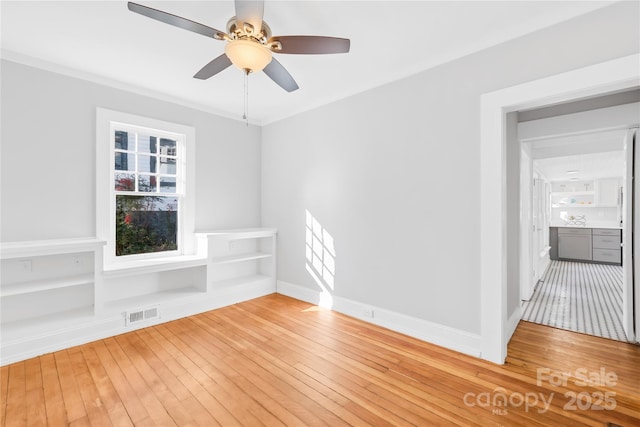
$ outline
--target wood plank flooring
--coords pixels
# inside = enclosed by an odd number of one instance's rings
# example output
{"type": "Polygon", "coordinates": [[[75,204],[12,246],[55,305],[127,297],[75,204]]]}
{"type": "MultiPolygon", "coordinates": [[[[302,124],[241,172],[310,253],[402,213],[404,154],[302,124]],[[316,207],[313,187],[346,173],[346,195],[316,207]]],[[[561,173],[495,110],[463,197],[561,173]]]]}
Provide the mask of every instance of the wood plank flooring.
{"type": "Polygon", "coordinates": [[[273,295],[46,355],[0,368],[1,426],[285,426],[421,426],[444,425],[485,426],[606,426],[608,422],[624,426],[640,426],[640,347],[521,321],[509,347],[509,357],[504,367],[482,361],[280,295],[273,295]]]}

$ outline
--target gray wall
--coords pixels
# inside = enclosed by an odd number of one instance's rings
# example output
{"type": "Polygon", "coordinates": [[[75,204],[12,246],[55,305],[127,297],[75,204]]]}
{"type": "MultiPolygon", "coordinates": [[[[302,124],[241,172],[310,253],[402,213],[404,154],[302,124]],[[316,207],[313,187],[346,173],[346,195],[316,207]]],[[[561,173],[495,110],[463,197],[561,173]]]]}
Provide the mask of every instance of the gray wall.
{"type": "Polygon", "coordinates": [[[50,72],[3,60],[1,81],[2,99],[1,122],[1,241],[34,240],[92,236],[96,235],[95,212],[95,122],[96,106],[192,126],[196,128],[196,229],[255,226],[260,224],[260,184],[261,152],[259,128],[192,109],[50,72]]]}
{"type": "MultiPolygon", "coordinates": [[[[638,2],[623,2],[387,85],[264,127],[262,132],[263,148],[262,193],[263,225],[279,228],[278,279],[310,289],[320,290],[305,268],[305,210],[309,211],[334,238],[336,255],[334,295],[473,333],[480,333],[480,234],[479,230],[480,124],[480,97],[483,93],[639,52],[638,2]]],[[[509,298],[509,308],[516,300],[512,294],[509,298]]]]}
{"type": "Polygon", "coordinates": [[[197,134],[196,229],[261,225],[279,228],[278,279],[312,289],[319,289],[305,268],[305,214],[307,209],[335,240],[335,295],[473,333],[479,333],[480,315],[479,248],[480,96],[484,93],[640,51],[638,2],[624,2],[423,72],[413,76],[259,129],[189,108],[2,60],[1,163],[1,240],[8,241],[95,235],[95,107],[102,107],[194,126],[197,134]]]}

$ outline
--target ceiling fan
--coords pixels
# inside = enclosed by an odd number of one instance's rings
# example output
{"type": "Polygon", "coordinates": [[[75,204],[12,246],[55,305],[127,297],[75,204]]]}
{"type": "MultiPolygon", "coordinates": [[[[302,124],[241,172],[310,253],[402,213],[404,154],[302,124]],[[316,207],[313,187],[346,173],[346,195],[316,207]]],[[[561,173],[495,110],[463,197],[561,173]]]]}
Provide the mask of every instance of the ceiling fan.
{"type": "Polygon", "coordinates": [[[129,10],[159,21],[221,41],[226,41],[225,52],[208,63],[192,77],[204,80],[217,74],[232,64],[247,73],[262,71],[277,84],[290,93],[299,88],[292,76],[276,59],[272,57],[272,53],[293,54],[329,54],[350,52],[350,39],[332,37],[300,35],[284,36],[272,36],[271,29],[263,19],[264,7],[264,0],[235,0],[236,15],[227,21],[227,32],[221,31],[194,21],[132,2],[127,2],[129,10]]]}

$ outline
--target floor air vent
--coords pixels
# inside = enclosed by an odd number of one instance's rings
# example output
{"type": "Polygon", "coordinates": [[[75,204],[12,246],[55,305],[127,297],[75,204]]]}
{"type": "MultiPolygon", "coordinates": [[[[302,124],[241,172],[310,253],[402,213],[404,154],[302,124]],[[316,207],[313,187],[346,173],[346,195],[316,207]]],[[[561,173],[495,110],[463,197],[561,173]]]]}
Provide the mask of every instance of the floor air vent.
{"type": "Polygon", "coordinates": [[[125,320],[127,326],[133,324],[139,323],[147,320],[159,318],[159,307],[155,306],[144,308],[139,310],[126,312],[125,320]]]}

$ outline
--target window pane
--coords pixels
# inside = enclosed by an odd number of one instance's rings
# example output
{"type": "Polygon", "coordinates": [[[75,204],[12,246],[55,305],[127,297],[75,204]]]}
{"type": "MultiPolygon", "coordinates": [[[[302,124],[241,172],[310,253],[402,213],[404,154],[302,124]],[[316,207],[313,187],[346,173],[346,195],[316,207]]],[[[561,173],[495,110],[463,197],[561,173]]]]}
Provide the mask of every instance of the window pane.
{"type": "Polygon", "coordinates": [[[147,172],[156,173],[156,167],[157,157],[153,156],[143,155],[138,155],[138,172],[147,172]]]}
{"type": "Polygon", "coordinates": [[[177,209],[178,201],[176,197],[156,196],[130,196],[116,195],[116,256],[155,252],[177,250],[177,209]]]}
{"type": "Polygon", "coordinates": [[[135,147],[133,146],[135,135],[131,134],[127,133],[129,132],[116,130],[115,133],[115,148],[118,149],[129,150],[129,149],[133,150],[135,147]],[[131,142],[131,148],[129,145],[131,142]]]}
{"type": "Polygon", "coordinates": [[[155,176],[143,175],[138,175],[138,191],[143,192],[157,192],[157,179],[155,176]]]}
{"type": "Polygon", "coordinates": [[[157,146],[156,137],[151,136],[142,134],[138,134],[138,152],[157,154],[157,146]]]}
{"type": "Polygon", "coordinates": [[[135,169],[135,156],[133,153],[115,152],[115,170],[134,171],[135,169]]]}
{"type": "Polygon", "coordinates": [[[177,145],[175,140],[168,139],[164,138],[160,138],[160,154],[163,155],[171,156],[175,156],[177,155],[176,150],[177,145]]]}
{"type": "Polygon", "coordinates": [[[172,177],[162,177],[161,175],[160,180],[160,192],[171,193],[175,193],[176,191],[176,178],[172,177]]]}
{"type": "Polygon", "coordinates": [[[115,173],[114,175],[115,187],[114,187],[116,191],[135,191],[135,175],[127,173],[115,173]]]}
{"type": "Polygon", "coordinates": [[[159,172],[162,174],[166,174],[175,175],[177,170],[176,167],[176,159],[172,158],[160,157],[160,168],[159,172]]]}

